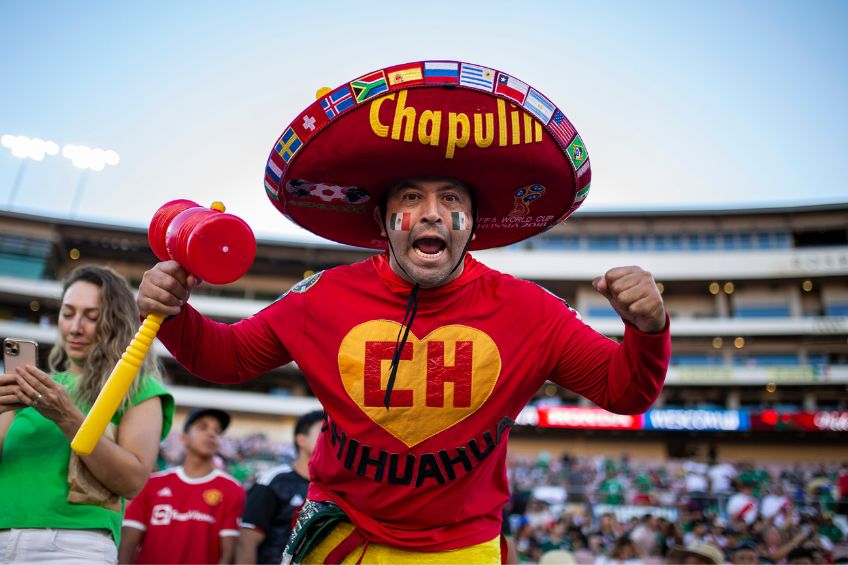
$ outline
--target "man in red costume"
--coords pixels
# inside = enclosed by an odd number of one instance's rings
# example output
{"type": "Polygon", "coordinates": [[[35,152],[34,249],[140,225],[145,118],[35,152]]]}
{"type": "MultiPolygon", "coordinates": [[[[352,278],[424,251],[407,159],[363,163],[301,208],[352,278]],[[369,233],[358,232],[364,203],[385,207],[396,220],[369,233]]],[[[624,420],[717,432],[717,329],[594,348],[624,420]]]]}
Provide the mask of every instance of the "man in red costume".
{"type": "MultiPolygon", "coordinates": [[[[572,128],[564,134],[560,111],[542,112],[528,100],[516,119],[498,121],[498,127],[513,127],[502,136],[476,134],[473,148],[468,130],[448,128],[439,138],[435,116],[428,127],[418,127],[420,146],[404,142],[404,126],[451,109],[451,123],[481,124],[507,114],[503,96],[516,100],[507,90],[483,93],[431,83],[432,88],[406,89],[383,90],[334,116],[313,137],[296,126],[339,97],[340,87],[303,112],[282,135],[270,159],[265,183],[273,202],[289,217],[316,233],[347,243],[388,249],[361,263],[329,269],[300,282],[269,307],[234,325],[219,324],[202,316],[185,302],[198,281],[173,261],[160,263],[145,274],[137,299],[142,313],[157,312],[171,316],[161,327],[158,337],[191,373],[218,383],[237,384],[294,359],[327,412],[327,422],[310,461],[310,491],[283,562],[415,562],[426,551],[428,562],[492,563],[500,561],[501,510],[509,495],[505,466],[507,437],[517,414],[548,379],[615,413],[633,414],[647,411],[662,389],[670,353],[668,319],[654,277],[638,267],[613,267],[593,283],[626,323],[620,345],[590,329],[566,303],[537,285],[494,271],[475,260],[467,250],[511,243],[549,228],[576,209],[588,189],[588,164],[582,142],[572,128]],[[365,142],[346,145],[365,159],[376,150],[386,164],[379,169],[354,164],[343,151],[326,158],[325,150],[356,131],[365,142]],[[512,160],[523,170],[486,168],[512,160]],[[343,186],[343,171],[354,171],[343,186]],[[293,135],[300,144],[292,154],[293,135]],[[333,203],[342,195],[347,204],[333,203]]],[[[448,64],[424,62],[406,78],[425,77],[448,64]]],[[[349,83],[354,94],[364,82],[378,80],[375,72],[349,83]]]]}

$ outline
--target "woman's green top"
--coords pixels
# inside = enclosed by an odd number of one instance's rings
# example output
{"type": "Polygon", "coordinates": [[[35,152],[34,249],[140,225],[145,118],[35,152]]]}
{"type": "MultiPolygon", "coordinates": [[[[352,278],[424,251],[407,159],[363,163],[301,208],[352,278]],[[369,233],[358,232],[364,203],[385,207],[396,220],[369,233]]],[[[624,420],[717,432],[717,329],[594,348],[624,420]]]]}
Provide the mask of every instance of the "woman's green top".
{"type": "MultiPolygon", "coordinates": [[[[68,468],[70,456],[70,444],[60,428],[33,408],[29,407],[18,411],[5,438],[0,456],[0,529],[23,528],[84,529],[101,529],[111,531],[114,541],[119,542],[124,503],[120,512],[93,505],[68,502],[68,468]]],[[[142,378],[138,391],[130,398],[129,405],[134,406],[156,396],[161,397],[163,417],[161,439],[166,437],[171,428],[175,405],[173,397],[156,378],[142,378]]],[[[74,377],[66,373],[52,374],[53,379],[68,389],[72,388],[74,377]]],[[[115,426],[119,424],[124,412],[121,407],[112,419],[115,426]]],[[[89,411],[77,405],[85,414],[89,411]]]]}

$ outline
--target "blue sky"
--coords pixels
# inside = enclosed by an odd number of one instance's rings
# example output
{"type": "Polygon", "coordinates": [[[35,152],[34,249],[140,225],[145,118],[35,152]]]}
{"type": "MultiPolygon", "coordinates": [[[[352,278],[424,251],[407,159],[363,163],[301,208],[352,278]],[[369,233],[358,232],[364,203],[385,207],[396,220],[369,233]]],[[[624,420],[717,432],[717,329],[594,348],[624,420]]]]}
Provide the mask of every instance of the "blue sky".
{"type": "MultiPolygon", "coordinates": [[[[540,90],[565,111],[583,136],[592,159],[593,183],[586,209],[773,206],[848,201],[848,66],[843,58],[848,49],[848,3],[839,1],[542,1],[523,3],[495,1],[361,2],[222,2],[214,1],[80,2],[0,0],[0,132],[116,150],[122,158],[119,165],[88,174],[81,191],[77,218],[145,226],[159,205],[178,197],[207,203],[218,198],[263,236],[301,235],[267,202],[262,183],[264,162],[279,133],[312,100],[318,87],[338,85],[374,69],[412,60],[453,59],[481,64],[509,72],[540,90]]],[[[28,162],[11,208],[18,211],[68,217],[81,172],[59,156],[28,162]]],[[[7,209],[21,161],[0,146],[0,208],[7,209]]]]}

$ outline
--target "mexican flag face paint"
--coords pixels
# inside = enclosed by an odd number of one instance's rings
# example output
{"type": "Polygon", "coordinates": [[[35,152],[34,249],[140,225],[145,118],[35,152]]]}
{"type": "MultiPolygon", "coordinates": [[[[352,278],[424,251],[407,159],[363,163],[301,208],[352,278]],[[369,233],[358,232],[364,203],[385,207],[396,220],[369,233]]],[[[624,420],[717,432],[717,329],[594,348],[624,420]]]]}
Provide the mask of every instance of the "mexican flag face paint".
{"type": "Polygon", "coordinates": [[[470,224],[468,220],[467,214],[463,212],[451,212],[452,226],[451,226],[453,230],[460,230],[464,231],[470,229],[470,224]]]}
{"type": "Polygon", "coordinates": [[[411,213],[405,212],[403,213],[395,213],[391,214],[389,224],[389,229],[396,231],[409,231],[411,222],[411,213]]]}

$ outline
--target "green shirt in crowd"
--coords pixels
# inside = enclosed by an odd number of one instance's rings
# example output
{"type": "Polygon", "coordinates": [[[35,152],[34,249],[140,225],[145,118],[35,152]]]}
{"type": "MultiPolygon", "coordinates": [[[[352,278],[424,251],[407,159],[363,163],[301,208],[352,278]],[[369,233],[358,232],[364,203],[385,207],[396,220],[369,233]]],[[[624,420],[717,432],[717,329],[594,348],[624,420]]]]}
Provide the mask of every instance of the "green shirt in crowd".
{"type": "MultiPolygon", "coordinates": [[[[119,541],[123,510],[119,512],[93,505],[71,503],[67,501],[69,486],[67,478],[70,455],[70,444],[60,428],[33,408],[18,410],[3,443],[0,459],[0,509],[0,529],[23,528],[84,529],[102,529],[110,531],[117,545],[119,541]]],[[[131,407],[154,397],[161,397],[163,414],[161,439],[165,438],[170,430],[174,413],[174,399],[161,382],[153,378],[142,378],[138,392],[129,399],[131,407]]],[[[68,388],[72,387],[74,377],[66,373],[51,375],[55,381],[68,388]]],[[[120,408],[111,421],[115,426],[119,424],[124,412],[120,408]]],[[[77,405],[85,414],[89,411],[77,405]]]]}
{"type": "Polygon", "coordinates": [[[624,504],[624,488],[621,482],[614,478],[610,479],[607,479],[600,484],[598,489],[600,493],[600,500],[606,504],[619,505],[624,504]]]}

